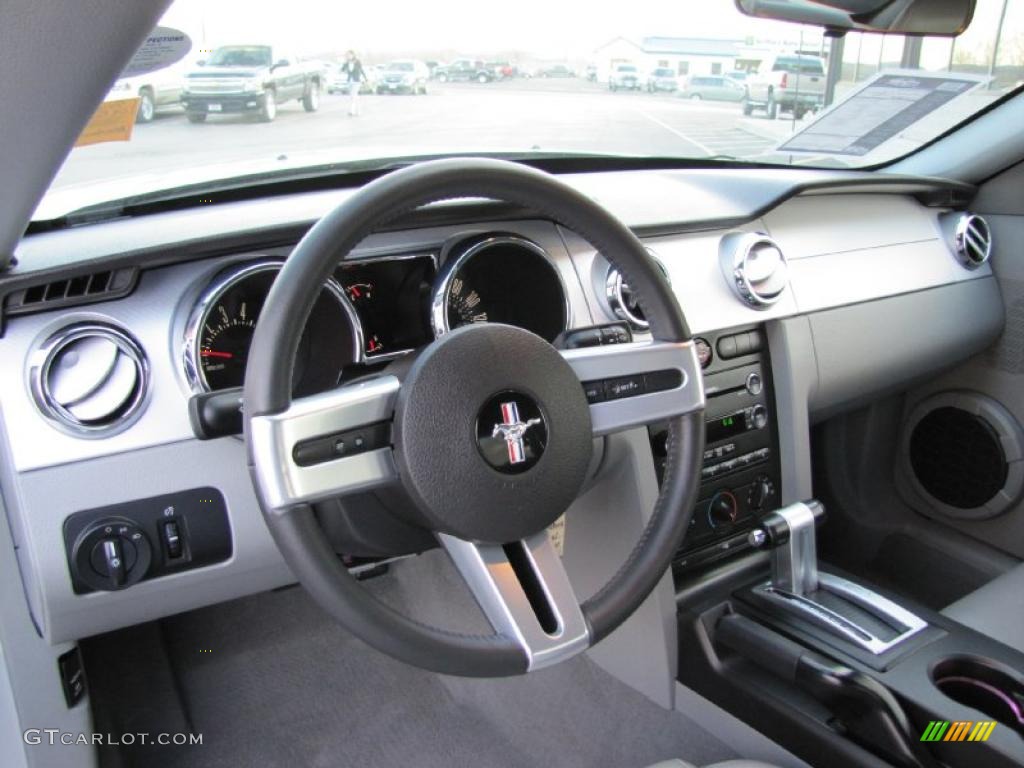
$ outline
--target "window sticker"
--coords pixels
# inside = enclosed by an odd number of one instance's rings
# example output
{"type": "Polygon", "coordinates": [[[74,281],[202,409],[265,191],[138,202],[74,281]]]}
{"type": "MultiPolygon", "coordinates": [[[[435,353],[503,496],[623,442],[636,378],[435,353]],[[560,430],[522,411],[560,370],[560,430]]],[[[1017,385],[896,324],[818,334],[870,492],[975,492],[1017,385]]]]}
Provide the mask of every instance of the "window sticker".
{"type": "Polygon", "coordinates": [[[778,147],[779,152],[809,152],[818,154],[864,156],[905,131],[957,98],[978,87],[986,79],[976,75],[956,73],[922,73],[918,71],[897,71],[879,73],[778,147]]]}

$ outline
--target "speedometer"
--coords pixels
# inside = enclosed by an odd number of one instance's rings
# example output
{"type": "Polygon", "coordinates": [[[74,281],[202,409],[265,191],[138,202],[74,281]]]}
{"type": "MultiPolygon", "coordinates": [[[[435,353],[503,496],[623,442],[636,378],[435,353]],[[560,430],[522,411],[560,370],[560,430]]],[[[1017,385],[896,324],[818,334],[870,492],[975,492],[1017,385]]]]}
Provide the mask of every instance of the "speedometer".
{"type": "MultiPolygon", "coordinates": [[[[255,327],[267,295],[282,265],[276,261],[262,261],[228,269],[213,281],[195,307],[188,324],[185,345],[186,373],[195,391],[211,391],[242,386],[255,327]]],[[[350,304],[338,284],[332,281],[325,287],[313,308],[300,341],[293,371],[294,392],[299,395],[328,389],[336,383],[344,365],[355,361],[362,347],[359,327],[350,304]]]]}
{"type": "Polygon", "coordinates": [[[432,322],[435,334],[439,336],[461,326],[489,322],[509,324],[529,330],[551,343],[568,325],[568,306],[566,292],[558,269],[544,250],[533,242],[514,235],[496,235],[467,242],[452,252],[439,278],[432,304],[432,322]]]}

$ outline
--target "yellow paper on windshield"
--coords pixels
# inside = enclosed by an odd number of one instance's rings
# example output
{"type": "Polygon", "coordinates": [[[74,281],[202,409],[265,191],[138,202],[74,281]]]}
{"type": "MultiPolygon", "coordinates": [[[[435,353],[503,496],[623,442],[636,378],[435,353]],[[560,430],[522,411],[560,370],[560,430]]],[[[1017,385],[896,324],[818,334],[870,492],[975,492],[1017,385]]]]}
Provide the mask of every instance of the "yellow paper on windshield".
{"type": "Polygon", "coordinates": [[[104,142],[127,141],[131,138],[140,99],[136,97],[132,98],[108,101],[103,102],[83,130],[75,144],[76,147],[104,142]]]}

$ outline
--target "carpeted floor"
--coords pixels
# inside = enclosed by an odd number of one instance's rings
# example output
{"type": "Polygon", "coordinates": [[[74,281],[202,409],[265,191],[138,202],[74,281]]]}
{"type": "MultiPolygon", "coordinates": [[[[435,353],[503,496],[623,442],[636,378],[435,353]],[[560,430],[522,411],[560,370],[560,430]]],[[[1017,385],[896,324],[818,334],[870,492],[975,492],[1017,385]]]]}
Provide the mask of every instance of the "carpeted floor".
{"type": "MultiPolygon", "coordinates": [[[[329,766],[371,768],[378,766],[542,768],[639,768],[669,757],[683,757],[699,765],[736,756],[730,748],[679,713],[663,710],[583,657],[524,677],[505,680],[474,680],[446,677],[411,668],[373,651],[330,621],[298,587],[190,612],[149,626],[96,638],[84,647],[99,729],[160,732],[191,728],[203,737],[202,746],[137,747],[105,750],[100,757],[105,766],[187,767],[329,766]]],[[[430,566],[430,578],[418,578],[424,564],[411,561],[367,584],[395,606],[415,606],[442,625],[467,627],[481,620],[464,609],[466,597],[457,579],[430,566]]]]}

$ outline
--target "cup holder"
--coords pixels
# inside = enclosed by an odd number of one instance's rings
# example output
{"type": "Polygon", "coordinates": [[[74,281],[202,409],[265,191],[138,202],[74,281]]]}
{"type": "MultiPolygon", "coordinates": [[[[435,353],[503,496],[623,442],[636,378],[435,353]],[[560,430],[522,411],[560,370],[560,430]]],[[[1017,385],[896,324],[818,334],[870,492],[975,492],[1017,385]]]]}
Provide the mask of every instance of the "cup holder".
{"type": "Polygon", "coordinates": [[[931,673],[933,684],[947,696],[964,705],[980,711],[1002,724],[1024,735],[1024,681],[1018,676],[997,666],[993,663],[977,657],[959,656],[944,659],[934,666],[931,673]]]}

